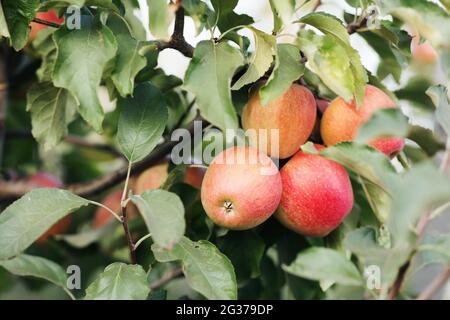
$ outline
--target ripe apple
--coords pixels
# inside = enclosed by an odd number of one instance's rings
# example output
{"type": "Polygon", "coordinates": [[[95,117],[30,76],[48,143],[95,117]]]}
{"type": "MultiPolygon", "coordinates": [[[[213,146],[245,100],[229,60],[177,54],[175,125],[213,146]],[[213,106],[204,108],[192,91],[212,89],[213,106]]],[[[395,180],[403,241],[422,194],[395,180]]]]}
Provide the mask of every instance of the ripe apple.
{"type": "Polygon", "coordinates": [[[190,185],[195,188],[200,189],[202,184],[203,179],[206,172],[206,169],[201,167],[196,167],[190,166],[186,171],[184,179],[184,182],[190,185]]]}
{"type": "MultiPolygon", "coordinates": [[[[36,14],[36,18],[43,20],[60,24],[64,24],[64,17],[59,18],[54,10],[50,10],[46,12],[39,12],[36,14]]],[[[36,37],[39,32],[44,29],[48,27],[47,26],[37,23],[33,22],[30,24],[31,28],[31,29],[29,37],[30,41],[33,41],[36,37]]]]}
{"type": "Polygon", "coordinates": [[[438,58],[438,55],[435,49],[431,45],[428,41],[420,43],[420,35],[416,32],[412,32],[411,50],[411,54],[414,61],[424,64],[435,64],[438,58]]]}
{"type": "Polygon", "coordinates": [[[270,158],[256,149],[249,147],[232,147],[225,150],[214,159],[207,170],[201,188],[201,199],[204,209],[212,221],[218,225],[231,229],[240,230],[250,229],[262,223],[269,218],[276,209],[281,198],[282,186],[279,171],[270,158]]]}
{"type": "MultiPolygon", "coordinates": [[[[104,197],[101,201],[101,203],[120,215],[122,194],[123,190],[122,189],[118,189],[111,192],[104,197]]],[[[105,225],[109,222],[114,218],[110,212],[104,208],[100,207],[96,209],[93,222],[92,223],[93,228],[99,228],[105,225]]],[[[135,218],[138,214],[136,207],[132,204],[130,202],[127,206],[127,216],[130,218],[135,218]]]]}
{"type": "MultiPolygon", "coordinates": [[[[276,216],[281,223],[290,229],[305,236],[318,237],[324,237],[337,227],[345,218],[353,207],[353,193],[349,175],[343,167],[335,162],[318,155],[309,154],[299,151],[280,171],[283,187],[281,201],[276,216]]],[[[320,150],[323,146],[315,146],[320,150]]]]}
{"type": "Polygon", "coordinates": [[[168,168],[169,166],[168,161],[160,164],[153,166],[141,173],[138,177],[136,181],[135,188],[135,194],[140,194],[146,190],[153,189],[158,189],[166,180],[168,176],[168,168]]]}
{"type": "MultiPolygon", "coordinates": [[[[327,146],[330,146],[345,141],[352,141],[355,137],[360,127],[369,120],[373,113],[378,110],[384,108],[395,108],[396,105],[393,100],[381,90],[371,85],[367,85],[364,99],[358,110],[354,100],[349,104],[345,102],[343,98],[339,97],[332,101],[323,115],[321,122],[321,133],[323,140],[327,146]]],[[[404,145],[404,139],[393,137],[387,138],[378,138],[371,141],[368,144],[389,156],[393,156],[403,149],[404,145]]]]}
{"type": "Polygon", "coordinates": [[[257,130],[254,137],[250,135],[249,139],[253,146],[258,147],[264,146],[268,155],[282,159],[288,158],[297,152],[302,144],[306,142],[314,127],[316,119],[316,102],[313,95],[309,89],[297,84],[292,84],[288,91],[278,98],[272,101],[266,106],[261,105],[260,97],[257,91],[253,94],[248,103],[243,109],[242,118],[242,122],[244,130],[253,129],[257,130]],[[276,142],[271,139],[271,129],[279,129],[279,146],[271,146],[276,142]],[[259,131],[259,129],[268,129],[267,135],[259,131]]]}
{"type": "MultiPolygon", "coordinates": [[[[39,172],[35,174],[30,176],[25,181],[36,188],[62,188],[63,184],[60,179],[54,176],[43,172],[39,172]]],[[[45,244],[48,239],[54,235],[61,234],[67,231],[70,227],[72,220],[71,216],[67,215],[56,223],[45,232],[36,242],[36,243],[41,245],[45,244]]]]}

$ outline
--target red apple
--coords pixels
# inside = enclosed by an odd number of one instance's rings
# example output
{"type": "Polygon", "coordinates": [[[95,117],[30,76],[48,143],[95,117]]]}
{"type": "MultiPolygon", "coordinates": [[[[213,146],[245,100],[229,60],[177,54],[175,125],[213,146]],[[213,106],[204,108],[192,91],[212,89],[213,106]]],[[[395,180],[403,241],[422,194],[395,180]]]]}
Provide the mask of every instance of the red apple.
{"type": "MultiPolygon", "coordinates": [[[[54,10],[49,10],[51,11],[43,12],[39,12],[36,14],[36,18],[47,21],[52,22],[59,24],[63,24],[64,22],[64,17],[59,18],[54,10]]],[[[36,37],[38,33],[42,30],[47,28],[48,27],[42,24],[33,22],[29,25],[31,26],[31,30],[29,36],[30,41],[33,41],[36,37]]]]}

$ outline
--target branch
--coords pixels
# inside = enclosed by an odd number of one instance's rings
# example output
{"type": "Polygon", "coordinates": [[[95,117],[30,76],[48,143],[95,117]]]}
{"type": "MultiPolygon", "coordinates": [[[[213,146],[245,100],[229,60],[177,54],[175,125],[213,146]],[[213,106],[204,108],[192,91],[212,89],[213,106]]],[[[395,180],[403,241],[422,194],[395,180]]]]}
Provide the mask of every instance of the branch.
{"type": "MultiPolygon", "coordinates": [[[[115,171],[86,183],[73,184],[65,187],[66,189],[80,196],[84,197],[97,195],[106,189],[110,188],[122,182],[126,179],[128,168],[128,164],[115,171]]],[[[156,147],[151,154],[139,162],[134,164],[131,169],[131,175],[139,174],[148,168],[158,163],[168,155],[176,144],[178,144],[178,141],[170,141],[170,137],[166,137],[165,142],[156,147]]],[[[32,190],[32,186],[22,181],[16,182],[12,182],[0,181],[0,202],[6,202],[14,200],[21,197],[26,193],[32,190]]],[[[187,129],[192,135],[194,128],[192,122],[187,129]]],[[[194,121],[202,121],[198,116],[194,121]]],[[[207,122],[203,120],[203,125],[207,122]]]]}
{"type": "Polygon", "coordinates": [[[417,300],[428,300],[432,298],[436,292],[438,292],[441,288],[441,287],[445,285],[450,277],[450,266],[449,264],[442,272],[442,273],[437,276],[425,289],[417,298],[417,300]]]}
{"type": "Polygon", "coordinates": [[[367,26],[367,22],[368,22],[367,18],[364,18],[360,21],[358,21],[354,23],[348,25],[347,30],[348,33],[351,34],[358,32],[358,30],[367,26]]]}
{"type": "Polygon", "coordinates": [[[63,27],[60,24],[45,20],[37,18],[34,18],[33,21],[35,23],[41,24],[49,27],[58,28],[63,27]]]}
{"type": "Polygon", "coordinates": [[[5,44],[0,45],[0,168],[2,163],[3,158],[3,154],[4,144],[6,136],[6,128],[5,126],[7,109],[8,99],[8,77],[7,70],[8,62],[7,62],[9,50],[5,44]]]}
{"type": "Polygon", "coordinates": [[[153,290],[159,289],[172,280],[182,275],[182,270],[183,269],[179,268],[166,273],[158,280],[154,282],[150,285],[150,289],[153,290]]]}
{"type": "Polygon", "coordinates": [[[174,30],[172,35],[169,41],[160,41],[158,44],[158,50],[162,51],[162,50],[170,48],[178,51],[187,57],[192,57],[194,49],[189,43],[187,43],[184,37],[184,9],[181,5],[181,1],[177,1],[176,5],[177,9],[175,15],[175,21],[174,30]]]}

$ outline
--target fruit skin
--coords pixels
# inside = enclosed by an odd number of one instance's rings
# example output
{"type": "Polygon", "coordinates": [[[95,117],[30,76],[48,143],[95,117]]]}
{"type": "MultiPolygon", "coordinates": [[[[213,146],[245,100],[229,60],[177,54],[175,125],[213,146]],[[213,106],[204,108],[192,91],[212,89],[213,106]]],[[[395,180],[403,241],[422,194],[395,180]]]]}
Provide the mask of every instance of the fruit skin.
{"type": "MultiPolygon", "coordinates": [[[[253,129],[279,129],[279,150],[272,152],[271,147],[270,131],[267,132],[267,145],[266,149],[268,155],[282,159],[288,158],[297,152],[302,144],[306,142],[314,127],[316,119],[316,102],[313,95],[309,89],[297,84],[292,84],[290,88],[280,97],[272,101],[267,106],[262,106],[260,100],[259,93],[255,92],[243,110],[242,117],[242,123],[244,130],[253,129]]],[[[258,147],[258,142],[250,136],[250,140],[253,146],[258,147]]],[[[260,135],[257,131],[256,138],[265,140],[265,134],[260,135]]]]}
{"type": "Polygon", "coordinates": [[[281,198],[282,187],[280,174],[275,165],[269,157],[253,148],[247,147],[232,147],[219,154],[212,162],[206,172],[201,189],[201,200],[208,217],[216,224],[233,230],[244,230],[252,228],[262,223],[270,217],[276,209],[281,198]]]}
{"type": "Polygon", "coordinates": [[[195,188],[200,189],[202,184],[203,179],[206,172],[206,169],[201,167],[189,167],[186,171],[185,175],[184,182],[190,185],[195,188]]]}
{"type": "MultiPolygon", "coordinates": [[[[324,113],[321,122],[321,135],[326,145],[329,146],[346,141],[352,141],[357,134],[358,130],[364,123],[368,121],[374,112],[380,109],[387,108],[395,108],[396,104],[381,90],[371,85],[367,85],[363,102],[357,111],[354,99],[349,105],[340,96],[332,101],[324,113]]],[[[400,138],[390,137],[388,138],[377,138],[367,144],[390,156],[393,156],[404,148],[404,139],[400,138]]]]}
{"type": "MultiPolygon", "coordinates": [[[[111,192],[104,197],[101,201],[101,203],[120,215],[121,207],[122,189],[118,189],[111,192]]],[[[92,227],[96,229],[101,227],[105,225],[110,222],[114,218],[110,212],[104,208],[100,207],[96,209],[93,222],[92,223],[92,227]]],[[[136,207],[132,204],[128,202],[127,209],[127,215],[129,218],[133,218],[137,216],[137,211],[136,207]]]]}
{"type": "Polygon", "coordinates": [[[438,58],[438,55],[435,49],[428,42],[420,43],[420,37],[421,36],[414,32],[412,34],[411,49],[411,53],[413,60],[420,63],[427,64],[435,64],[438,58]]]}
{"type": "MultiPolygon", "coordinates": [[[[50,10],[46,12],[37,12],[36,14],[36,18],[43,20],[60,24],[64,24],[64,19],[63,17],[59,18],[54,10],[50,10]]],[[[31,26],[31,30],[29,36],[30,41],[32,41],[36,38],[38,33],[42,30],[47,28],[47,26],[37,23],[33,22],[29,25],[31,26]]]]}
{"type": "MultiPolygon", "coordinates": [[[[31,184],[34,188],[59,188],[63,187],[63,183],[56,177],[47,173],[39,172],[30,176],[26,179],[27,183],[31,184]]],[[[49,238],[55,235],[65,233],[70,227],[72,220],[71,216],[67,215],[52,226],[42,235],[37,239],[36,244],[42,245],[46,243],[49,238]]]]}
{"type": "Polygon", "coordinates": [[[349,176],[345,169],[337,163],[318,155],[309,154],[299,151],[280,171],[283,187],[281,202],[276,214],[277,219],[284,225],[295,232],[312,237],[324,237],[336,228],[345,218],[353,207],[353,193],[349,176]]]}
{"type": "Polygon", "coordinates": [[[135,190],[135,194],[140,194],[146,190],[153,189],[157,189],[164,183],[168,176],[168,165],[169,167],[168,161],[160,164],[153,166],[140,174],[136,181],[135,190]]]}

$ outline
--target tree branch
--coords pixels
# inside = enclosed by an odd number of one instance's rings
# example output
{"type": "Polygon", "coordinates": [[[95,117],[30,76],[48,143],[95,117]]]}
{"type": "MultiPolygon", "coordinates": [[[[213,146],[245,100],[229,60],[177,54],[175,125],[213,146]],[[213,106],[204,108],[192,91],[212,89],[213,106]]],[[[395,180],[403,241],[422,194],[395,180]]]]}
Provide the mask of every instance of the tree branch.
{"type": "Polygon", "coordinates": [[[154,290],[158,289],[162,287],[172,280],[182,275],[182,270],[183,269],[179,268],[166,273],[158,280],[154,282],[150,285],[150,289],[153,290],[154,290]]]}
{"type": "Polygon", "coordinates": [[[33,21],[35,23],[41,24],[46,26],[55,28],[59,28],[63,25],[49,21],[37,18],[34,18],[33,21]]]}
{"type": "Polygon", "coordinates": [[[450,277],[450,266],[449,264],[442,272],[442,273],[437,276],[425,289],[417,298],[417,300],[428,300],[432,298],[436,292],[437,292],[446,284],[450,277]]]}
{"type": "Polygon", "coordinates": [[[177,1],[176,5],[177,9],[175,15],[175,21],[174,30],[172,35],[169,41],[160,41],[158,44],[158,50],[162,51],[162,50],[170,48],[178,51],[187,57],[192,57],[194,49],[189,43],[187,43],[184,37],[184,9],[181,5],[181,1],[177,1]]]}
{"type": "Polygon", "coordinates": [[[5,126],[7,109],[8,99],[8,82],[7,67],[8,63],[7,62],[9,48],[3,43],[0,47],[0,168],[2,163],[3,157],[3,152],[6,132],[6,128],[5,126]]]}

